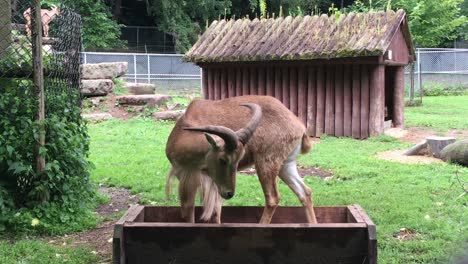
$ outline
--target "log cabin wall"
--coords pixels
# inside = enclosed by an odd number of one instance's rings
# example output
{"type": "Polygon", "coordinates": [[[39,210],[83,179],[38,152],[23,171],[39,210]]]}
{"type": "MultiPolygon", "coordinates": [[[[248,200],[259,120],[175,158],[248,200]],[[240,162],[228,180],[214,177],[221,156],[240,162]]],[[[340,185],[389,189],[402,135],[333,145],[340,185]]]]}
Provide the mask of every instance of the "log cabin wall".
{"type": "Polygon", "coordinates": [[[324,133],[329,135],[351,137],[359,139],[366,138],[383,132],[385,96],[385,76],[384,65],[372,64],[347,64],[309,65],[305,64],[271,65],[217,65],[213,67],[203,67],[203,85],[204,99],[217,100],[235,96],[250,95],[269,95],[278,99],[295,114],[306,125],[308,135],[318,137],[324,133]]]}

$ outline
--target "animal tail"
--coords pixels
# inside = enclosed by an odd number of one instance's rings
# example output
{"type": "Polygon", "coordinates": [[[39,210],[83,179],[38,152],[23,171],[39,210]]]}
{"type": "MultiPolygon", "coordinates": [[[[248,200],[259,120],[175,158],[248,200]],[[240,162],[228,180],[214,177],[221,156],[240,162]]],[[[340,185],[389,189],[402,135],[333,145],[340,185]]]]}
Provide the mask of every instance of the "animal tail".
{"type": "Polygon", "coordinates": [[[218,188],[211,178],[209,176],[202,173],[198,170],[194,171],[189,171],[181,169],[175,169],[173,166],[166,179],[166,197],[170,197],[172,194],[172,189],[174,178],[179,178],[179,200],[183,196],[196,190],[200,193],[201,201],[203,208],[202,214],[200,218],[205,221],[209,221],[216,214],[220,215],[220,211],[222,206],[222,199],[218,192],[218,188]]]}
{"type": "Polygon", "coordinates": [[[312,145],[308,136],[306,133],[304,133],[302,139],[301,150],[301,154],[305,154],[309,152],[311,150],[312,146],[312,145]]]}

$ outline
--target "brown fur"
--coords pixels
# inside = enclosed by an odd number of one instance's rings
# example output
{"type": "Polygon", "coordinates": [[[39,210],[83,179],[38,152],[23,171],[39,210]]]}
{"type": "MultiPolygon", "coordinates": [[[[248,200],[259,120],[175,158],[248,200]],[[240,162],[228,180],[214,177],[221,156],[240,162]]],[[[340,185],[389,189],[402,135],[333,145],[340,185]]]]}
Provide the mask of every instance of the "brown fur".
{"type": "MultiPolygon", "coordinates": [[[[217,101],[199,100],[193,101],[187,109],[185,115],[178,120],[168,140],[166,148],[166,154],[173,166],[169,178],[176,176],[180,179],[192,175],[200,175],[206,164],[205,158],[211,147],[202,133],[184,130],[185,127],[198,127],[210,125],[224,126],[236,131],[244,127],[249,121],[251,117],[250,110],[246,107],[241,106],[242,103],[256,103],[262,108],[262,118],[260,123],[249,142],[238,150],[241,157],[239,163],[238,170],[254,165],[259,173],[259,179],[262,184],[266,181],[264,189],[266,201],[268,208],[271,199],[271,206],[276,208],[279,198],[276,188],[276,177],[281,166],[296,145],[301,141],[301,153],[307,153],[312,148],[307,136],[305,127],[295,115],[290,111],[278,100],[269,96],[240,96],[217,101]],[[273,199],[268,193],[273,191],[273,199]]],[[[205,220],[210,218],[212,214],[218,213],[215,208],[220,206],[222,200],[218,193],[214,192],[213,182],[210,183],[198,184],[191,187],[201,189],[203,194],[204,215],[205,220]],[[206,194],[218,196],[208,198],[206,194]]],[[[184,184],[185,180],[181,180],[180,184],[184,184]]]]}

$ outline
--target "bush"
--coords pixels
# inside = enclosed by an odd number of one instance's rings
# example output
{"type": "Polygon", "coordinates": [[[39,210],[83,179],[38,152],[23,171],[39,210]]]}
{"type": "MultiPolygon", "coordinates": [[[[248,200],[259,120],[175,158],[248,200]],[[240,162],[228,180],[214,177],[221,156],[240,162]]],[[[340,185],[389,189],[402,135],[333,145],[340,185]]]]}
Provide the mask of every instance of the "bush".
{"type": "Polygon", "coordinates": [[[46,145],[38,151],[45,156],[46,162],[45,174],[40,175],[35,172],[35,151],[39,134],[39,124],[35,119],[37,112],[37,98],[33,92],[33,86],[31,80],[13,79],[0,79],[0,108],[2,112],[0,119],[0,183],[0,230],[7,228],[11,231],[17,231],[34,230],[38,232],[47,232],[60,233],[82,228],[82,222],[93,222],[89,209],[93,191],[89,181],[90,164],[87,160],[89,139],[84,121],[81,117],[79,104],[80,96],[78,91],[59,90],[49,81],[45,81],[45,92],[46,118],[44,122],[46,129],[46,145]]]}
{"type": "Polygon", "coordinates": [[[426,96],[449,96],[453,95],[457,96],[466,95],[468,94],[468,86],[462,85],[464,84],[451,85],[445,86],[440,83],[429,83],[424,85],[423,91],[423,95],[426,96]]]}

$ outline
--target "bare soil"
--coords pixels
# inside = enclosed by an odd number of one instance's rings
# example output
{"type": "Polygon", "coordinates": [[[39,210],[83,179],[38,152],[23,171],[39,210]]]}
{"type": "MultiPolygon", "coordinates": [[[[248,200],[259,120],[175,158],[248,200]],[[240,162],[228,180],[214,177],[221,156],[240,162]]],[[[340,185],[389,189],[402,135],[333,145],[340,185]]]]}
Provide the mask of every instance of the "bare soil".
{"type": "Polygon", "coordinates": [[[403,154],[406,150],[392,150],[388,151],[382,152],[376,154],[377,158],[389,161],[404,163],[409,164],[423,164],[438,163],[442,163],[443,161],[439,159],[432,157],[423,155],[419,155],[407,156],[403,154]]]}
{"type": "Polygon", "coordinates": [[[446,132],[439,132],[432,130],[424,128],[418,127],[412,127],[407,129],[407,133],[403,137],[399,138],[401,141],[413,143],[418,143],[431,136],[443,136],[459,138],[468,138],[468,130],[450,130],[446,132]]]}
{"type": "Polygon", "coordinates": [[[419,235],[417,232],[411,229],[403,228],[401,228],[400,231],[394,233],[393,236],[395,238],[401,241],[408,241],[413,239],[419,235]]]}

